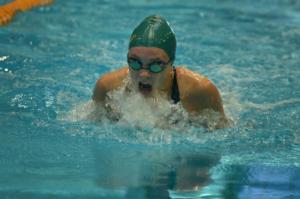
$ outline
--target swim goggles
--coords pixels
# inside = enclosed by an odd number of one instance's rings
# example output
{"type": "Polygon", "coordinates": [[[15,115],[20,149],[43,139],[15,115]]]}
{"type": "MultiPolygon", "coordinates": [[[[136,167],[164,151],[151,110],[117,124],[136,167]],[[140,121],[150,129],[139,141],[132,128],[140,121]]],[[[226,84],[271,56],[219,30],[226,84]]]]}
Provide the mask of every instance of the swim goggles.
{"type": "Polygon", "coordinates": [[[128,58],[127,60],[129,67],[133,69],[134,70],[139,70],[143,69],[148,70],[153,73],[158,73],[164,70],[169,63],[165,63],[161,61],[155,61],[147,65],[149,66],[146,68],[143,67],[143,63],[139,60],[134,58],[128,58]]]}

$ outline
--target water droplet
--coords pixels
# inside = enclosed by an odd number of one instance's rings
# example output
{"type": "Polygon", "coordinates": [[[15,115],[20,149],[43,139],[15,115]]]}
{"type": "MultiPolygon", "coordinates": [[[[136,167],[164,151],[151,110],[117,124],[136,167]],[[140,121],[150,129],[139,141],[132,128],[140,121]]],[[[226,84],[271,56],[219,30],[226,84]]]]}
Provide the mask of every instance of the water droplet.
{"type": "Polygon", "coordinates": [[[0,56],[0,61],[2,61],[6,60],[9,56],[0,56]]]}

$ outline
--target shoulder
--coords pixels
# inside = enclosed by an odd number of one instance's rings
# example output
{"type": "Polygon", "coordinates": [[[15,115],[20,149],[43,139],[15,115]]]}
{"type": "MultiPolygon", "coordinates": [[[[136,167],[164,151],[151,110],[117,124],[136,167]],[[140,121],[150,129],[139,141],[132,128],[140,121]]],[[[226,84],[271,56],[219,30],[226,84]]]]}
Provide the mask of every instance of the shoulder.
{"type": "Polygon", "coordinates": [[[208,78],[203,75],[199,73],[194,72],[186,68],[182,67],[177,67],[176,70],[178,85],[180,93],[180,98],[182,99],[182,103],[188,110],[193,111],[199,112],[205,109],[212,109],[219,112],[223,112],[223,108],[220,95],[218,90],[214,84],[208,78]]]}
{"type": "Polygon", "coordinates": [[[118,88],[122,85],[125,78],[127,77],[128,73],[128,67],[123,67],[119,69],[118,70],[107,73],[103,75],[97,80],[94,90],[93,99],[96,101],[103,101],[106,95],[106,93],[112,90],[114,90],[118,88]]]}
{"type": "Polygon", "coordinates": [[[128,73],[128,67],[123,67],[119,69],[118,70],[107,73],[101,76],[97,81],[97,86],[98,84],[103,87],[104,86],[108,89],[114,89],[116,87],[120,86],[119,84],[127,77],[128,73]]]}
{"type": "Polygon", "coordinates": [[[204,94],[211,91],[215,89],[215,87],[213,83],[206,77],[200,74],[183,67],[177,67],[176,70],[177,79],[180,91],[181,91],[183,96],[184,96],[188,95],[189,96],[193,94],[200,94],[197,92],[194,91],[201,91],[200,95],[201,94],[204,94]]]}

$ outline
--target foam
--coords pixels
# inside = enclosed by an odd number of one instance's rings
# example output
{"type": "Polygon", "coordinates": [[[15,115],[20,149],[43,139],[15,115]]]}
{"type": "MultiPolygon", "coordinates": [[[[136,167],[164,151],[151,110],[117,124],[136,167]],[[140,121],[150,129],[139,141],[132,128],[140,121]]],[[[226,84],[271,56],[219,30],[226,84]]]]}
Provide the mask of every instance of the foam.
{"type": "MultiPolygon", "coordinates": [[[[124,87],[121,88],[108,94],[109,101],[104,107],[91,100],[83,103],[75,104],[71,110],[65,113],[59,114],[58,119],[62,121],[73,122],[78,122],[82,121],[93,122],[98,127],[92,135],[101,139],[103,138],[114,139],[121,142],[132,143],[159,144],[166,144],[187,142],[200,143],[210,142],[212,138],[204,133],[214,130],[218,124],[220,114],[213,111],[206,111],[200,116],[192,115],[186,112],[180,103],[174,104],[170,101],[166,100],[162,95],[155,98],[144,98],[141,94],[136,92],[126,93],[124,87]]],[[[222,140],[226,137],[226,133],[215,135],[222,140]]],[[[84,136],[84,132],[79,134],[84,136]]],[[[87,133],[88,137],[92,133],[87,133]]]]}
{"type": "Polygon", "coordinates": [[[257,109],[263,111],[269,110],[280,107],[285,106],[292,105],[290,104],[300,103],[300,99],[296,98],[292,98],[294,99],[283,100],[272,103],[265,103],[259,104],[251,102],[246,103],[244,104],[244,108],[250,108],[257,109]]]}
{"type": "Polygon", "coordinates": [[[95,121],[101,121],[101,120],[104,116],[105,112],[103,108],[101,106],[97,106],[96,103],[91,100],[90,101],[75,105],[71,110],[66,113],[59,115],[58,119],[62,121],[66,121],[75,122],[86,120],[95,121]]]}

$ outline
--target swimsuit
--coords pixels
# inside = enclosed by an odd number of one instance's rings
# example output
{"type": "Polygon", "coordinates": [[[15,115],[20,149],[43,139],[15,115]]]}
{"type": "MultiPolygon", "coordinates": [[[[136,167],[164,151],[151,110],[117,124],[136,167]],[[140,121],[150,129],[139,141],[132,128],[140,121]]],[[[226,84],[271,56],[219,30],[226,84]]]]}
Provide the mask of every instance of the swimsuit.
{"type": "Polygon", "coordinates": [[[175,67],[173,68],[174,74],[172,88],[171,99],[173,100],[174,104],[177,104],[180,100],[180,96],[177,80],[176,73],[176,69],[175,67]]]}

